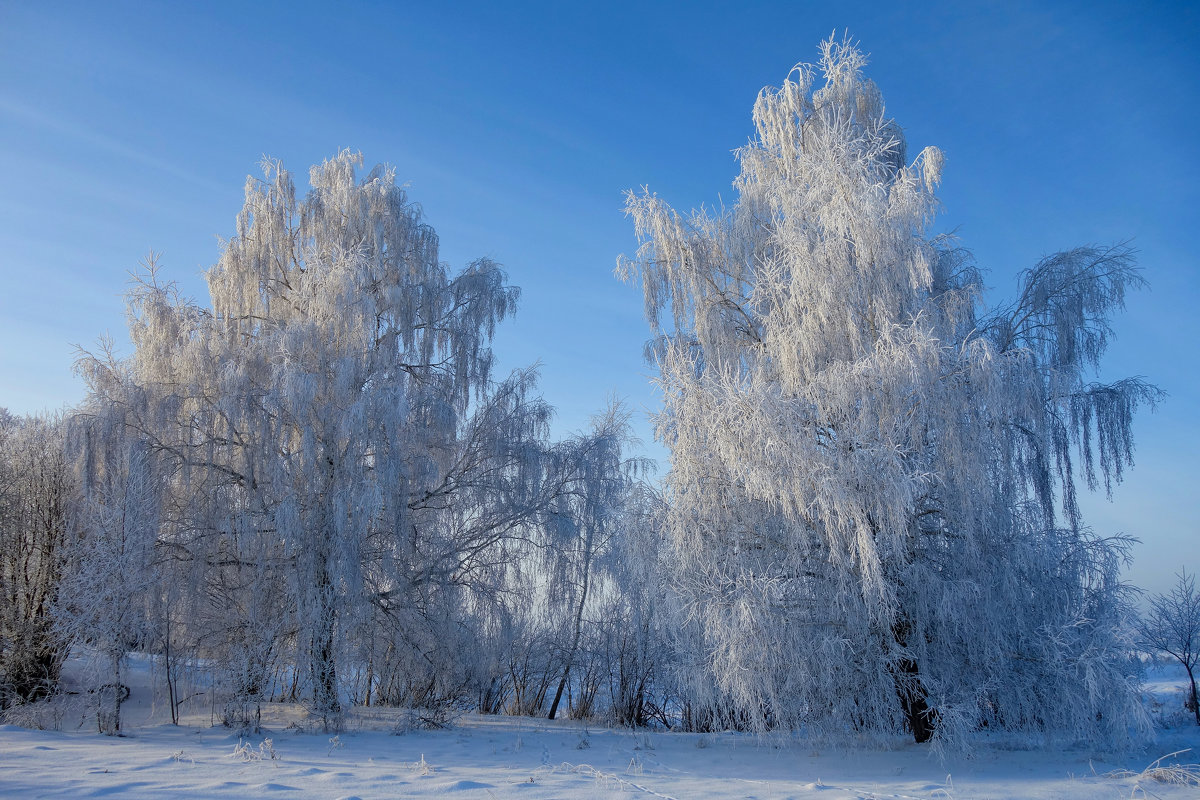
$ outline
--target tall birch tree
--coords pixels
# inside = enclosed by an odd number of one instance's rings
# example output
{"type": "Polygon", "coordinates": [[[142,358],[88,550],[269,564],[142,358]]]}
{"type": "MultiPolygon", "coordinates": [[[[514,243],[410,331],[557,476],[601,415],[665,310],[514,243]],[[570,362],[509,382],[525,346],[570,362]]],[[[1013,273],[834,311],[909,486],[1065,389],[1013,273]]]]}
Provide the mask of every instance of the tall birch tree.
{"type": "Polygon", "coordinates": [[[1076,502],[1076,481],[1109,487],[1132,462],[1132,414],[1158,391],[1138,378],[1102,385],[1090,380],[1111,335],[1110,316],[1142,281],[1128,247],[1080,248],[1046,258],[1024,275],[1017,300],[991,311],[983,305],[980,274],[951,240],[930,235],[944,155],[931,146],[910,159],[900,127],[886,116],[879,89],[862,75],[866,59],[852,43],[823,42],[819,67],[798,66],[779,89],[764,89],[753,106],[754,138],[740,150],[735,205],[681,215],[650,192],[629,195],[627,207],[641,244],[635,258],[619,263],[618,274],[641,282],[665,404],[657,429],[672,453],[665,487],[678,590],[696,662],[706,670],[708,714],[753,729],[807,726],[832,732],[909,730],[917,740],[958,741],[978,725],[1109,740],[1123,736],[1138,713],[1120,660],[1123,589],[1117,576],[1127,540],[1097,538],[1083,525],[1076,502]]]}
{"type": "Polygon", "coordinates": [[[265,162],[263,179],[249,178],[235,236],[225,242],[219,262],[206,273],[211,308],[183,299],[151,262],[129,295],[130,332],[136,350],[129,360],[85,353],[79,362],[94,398],[123,409],[126,431],[169,463],[161,537],[178,558],[201,566],[212,616],[219,620],[223,601],[284,581],[286,599],[276,608],[242,608],[225,645],[250,657],[242,686],[249,698],[261,691],[264,661],[289,646],[315,714],[334,724],[343,702],[338,666],[361,641],[363,619],[385,617],[395,644],[420,648],[414,626],[425,625],[424,641],[439,638],[428,626],[465,605],[462,592],[485,591],[501,570],[504,546],[543,499],[540,461],[550,409],[530,394],[535,375],[526,371],[494,384],[489,344],[496,325],[514,310],[518,295],[497,264],[482,258],[454,275],[438,256],[438,238],[384,166],[360,174],[361,156],[345,152],[311,169],[309,194],[298,199],[292,176],[276,162],[265,162]]]}

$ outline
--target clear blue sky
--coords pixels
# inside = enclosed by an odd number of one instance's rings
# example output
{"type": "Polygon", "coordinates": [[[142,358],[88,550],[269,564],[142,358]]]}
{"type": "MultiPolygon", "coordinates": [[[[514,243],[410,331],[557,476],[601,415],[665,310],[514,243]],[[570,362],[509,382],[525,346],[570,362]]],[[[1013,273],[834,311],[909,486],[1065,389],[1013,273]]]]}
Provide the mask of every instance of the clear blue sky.
{"type": "Polygon", "coordinates": [[[152,247],[189,295],[207,300],[199,273],[218,258],[218,236],[231,236],[246,177],[264,154],[279,158],[302,179],[310,165],[347,146],[395,167],[441,236],[443,257],[456,266],[484,254],[501,262],[524,292],[521,310],[496,339],[504,369],[542,361],[542,392],[559,409],[558,434],[580,429],[613,391],[638,408],[658,405],[640,354],[646,334],[639,291],[612,278],[616,256],[637,245],[622,211],[622,190],[647,185],[681,210],[732,196],[733,151],[751,134],[750,109],[759,88],[780,82],[796,62],[815,60],[818,41],[846,28],[872,56],[868,70],[909,139],[910,153],[934,143],[947,153],[939,230],[955,230],[989,274],[995,300],[1012,292],[1017,272],[1049,253],[1081,244],[1133,240],[1153,289],[1132,298],[1102,378],[1144,374],[1171,393],[1159,412],[1140,421],[1138,465],[1111,502],[1088,501],[1089,520],[1102,532],[1126,531],[1143,539],[1131,580],[1161,590],[1180,566],[1200,569],[1200,491],[1196,489],[1200,393],[1195,335],[1200,287],[1194,244],[1200,206],[1200,13],[1188,3],[751,2],[733,3],[73,3],[0,1],[0,405],[23,414],[78,402],[83,389],[71,374],[74,344],[90,345],[105,331],[124,342],[123,293],[129,271],[152,247]]]}

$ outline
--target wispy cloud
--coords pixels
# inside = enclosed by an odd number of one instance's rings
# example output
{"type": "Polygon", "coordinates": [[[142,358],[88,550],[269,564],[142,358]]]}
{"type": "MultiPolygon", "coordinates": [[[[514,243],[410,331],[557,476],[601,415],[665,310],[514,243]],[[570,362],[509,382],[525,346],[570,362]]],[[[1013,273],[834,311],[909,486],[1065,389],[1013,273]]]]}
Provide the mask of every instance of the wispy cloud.
{"type": "Polygon", "coordinates": [[[148,154],[100,132],[82,122],[63,117],[50,115],[0,95],[0,115],[31,128],[68,137],[93,148],[132,162],[173,176],[209,190],[223,191],[228,188],[217,182],[169,161],[148,154]]]}

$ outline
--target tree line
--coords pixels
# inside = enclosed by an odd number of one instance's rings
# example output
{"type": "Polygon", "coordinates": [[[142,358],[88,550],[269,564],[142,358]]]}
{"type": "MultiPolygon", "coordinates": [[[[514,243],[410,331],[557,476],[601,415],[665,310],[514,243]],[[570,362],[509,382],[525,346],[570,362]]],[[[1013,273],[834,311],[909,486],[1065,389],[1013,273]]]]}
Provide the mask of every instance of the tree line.
{"type": "Polygon", "coordinates": [[[1132,417],[1162,393],[1138,377],[1102,384],[1094,380],[1126,293],[1144,284],[1129,246],[1081,247],[1047,257],[1023,274],[1015,300],[987,305],[980,270],[952,238],[930,234],[943,155],[929,147],[912,159],[854,45],[828,40],[818,66],[798,66],[780,88],[763,90],[754,107],[755,138],[740,149],[735,205],[681,215],[649,191],[627,197],[640,248],[617,272],[642,286],[664,405],[655,432],[670,450],[670,469],[655,483],[630,431],[629,413],[613,401],[584,432],[555,442],[533,368],[495,376],[491,340],[520,298],[499,265],[483,258],[454,273],[438,256],[438,239],[387,167],[364,170],[362,157],[346,151],[312,169],[304,196],[282,164],[266,161],[216,265],[207,272],[208,305],[181,296],[152,255],[127,296],[132,355],[120,358],[108,344],[78,355],[87,398],[55,418],[0,418],[0,705],[10,706],[54,693],[66,655],[82,645],[97,662],[97,723],[106,733],[120,730],[121,669],[131,650],[157,655],[159,683],[175,718],[197,669],[211,676],[226,725],[257,727],[263,701],[302,701],[326,727],[337,727],[348,705],[402,705],[435,722],[449,709],[605,718],[620,724],[864,736],[906,731],[918,740],[960,744],[982,727],[1115,743],[1146,730],[1130,662],[1130,590],[1118,576],[1132,540],[1092,534],[1078,512],[1077,484],[1109,490],[1133,461],[1132,417]]]}

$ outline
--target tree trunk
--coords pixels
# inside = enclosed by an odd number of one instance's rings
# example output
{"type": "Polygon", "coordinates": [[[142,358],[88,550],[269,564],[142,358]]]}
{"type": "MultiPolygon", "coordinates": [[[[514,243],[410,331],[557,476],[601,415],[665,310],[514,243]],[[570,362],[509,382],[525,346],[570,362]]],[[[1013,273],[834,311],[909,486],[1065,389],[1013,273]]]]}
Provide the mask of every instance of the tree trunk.
{"type": "Polygon", "coordinates": [[[100,686],[96,691],[98,729],[100,733],[111,736],[120,736],[120,708],[124,699],[121,678],[120,663],[123,655],[113,657],[112,666],[112,674],[114,678],[114,682],[100,686]]]}
{"type": "Polygon", "coordinates": [[[1197,725],[1200,725],[1200,697],[1198,697],[1197,686],[1193,670],[1185,664],[1189,679],[1190,685],[1190,697],[1186,707],[1193,712],[1197,725]]]}
{"type": "Polygon", "coordinates": [[[174,670],[175,666],[173,662],[170,641],[171,633],[168,621],[164,638],[163,659],[168,696],[171,712],[171,720],[173,725],[179,725],[179,715],[176,685],[174,670]]]}
{"type": "MultiPolygon", "coordinates": [[[[936,714],[928,705],[927,692],[921,679],[917,662],[913,658],[901,657],[893,669],[897,692],[909,728],[916,743],[925,743],[931,739],[936,729],[936,714]]],[[[902,651],[907,649],[911,626],[908,620],[903,617],[893,625],[893,635],[896,643],[902,651]]]]}
{"type": "Polygon", "coordinates": [[[555,719],[557,709],[568,680],[581,635],[582,618],[589,588],[590,570],[590,563],[592,555],[593,533],[590,524],[585,535],[583,573],[579,601],[574,617],[572,639],[567,655],[565,668],[548,715],[549,720],[555,719]]]}
{"type": "Polygon", "coordinates": [[[570,667],[570,663],[568,660],[568,664],[561,678],[548,715],[549,720],[555,719],[557,709],[569,677],[570,667]]]}
{"type": "Polygon", "coordinates": [[[934,711],[928,707],[927,693],[920,678],[917,663],[910,659],[904,659],[899,662],[900,675],[897,679],[897,689],[910,731],[917,743],[925,743],[931,739],[936,729],[936,716],[934,711]]]}
{"type": "Polygon", "coordinates": [[[341,712],[336,673],[334,640],[335,636],[336,613],[333,586],[325,555],[320,553],[316,571],[319,612],[316,619],[312,621],[313,627],[311,641],[310,664],[314,709],[322,718],[324,727],[329,730],[331,718],[341,712]]]}

